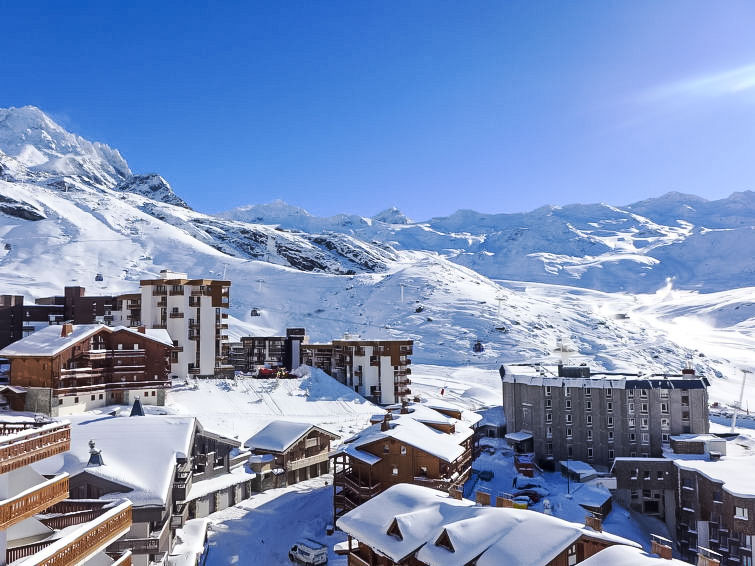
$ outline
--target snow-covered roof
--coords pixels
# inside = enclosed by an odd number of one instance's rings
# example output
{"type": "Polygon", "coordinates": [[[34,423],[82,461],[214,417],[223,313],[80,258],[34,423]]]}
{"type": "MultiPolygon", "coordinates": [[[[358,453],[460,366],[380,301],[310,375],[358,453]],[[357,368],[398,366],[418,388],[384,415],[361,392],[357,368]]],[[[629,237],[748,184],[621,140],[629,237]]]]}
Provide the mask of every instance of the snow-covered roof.
{"type": "Polygon", "coordinates": [[[577,460],[561,460],[560,463],[561,467],[564,468],[570,472],[577,475],[581,478],[597,474],[597,471],[589,464],[585,462],[577,460]]]}
{"type": "Polygon", "coordinates": [[[247,440],[244,444],[247,448],[261,450],[265,450],[275,452],[284,452],[299,439],[309,433],[310,430],[315,429],[334,438],[339,438],[332,433],[308,423],[280,420],[276,420],[271,422],[261,430],[247,440]]]}
{"type": "Polygon", "coordinates": [[[688,566],[688,563],[675,559],[664,559],[654,554],[649,554],[641,549],[622,545],[614,545],[601,551],[580,563],[580,566],[604,566],[608,565],[613,566],[688,566]]]}
{"type": "Polygon", "coordinates": [[[477,566],[496,566],[503,564],[514,566],[538,566],[548,563],[567,547],[584,535],[608,542],[640,546],[631,541],[605,532],[597,532],[577,523],[572,523],[547,515],[525,510],[479,506],[468,500],[456,500],[444,492],[410,484],[397,484],[341,517],[337,522],[338,527],[380,553],[398,562],[416,552],[418,560],[431,566],[464,566],[477,557],[477,566]]]}
{"type": "Polygon", "coordinates": [[[182,528],[176,530],[176,541],[168,559],[168,566],[195,566],[197,563],[197,559],[204,551],[209,519],[205,518],[190,519],[186,521],[182,528]]]}
{"type": "Polygon", "coordinates": [[[30,335],[7,346],[0,351],[0,356],[10,357],[25,356],[52,356],[64,350],[104,329],[108,332],[126,331],[172,347],[173,343],[166,329],[146,329],[144,334],[135,329],[122,326],[112,327],[100,324],[82,324],[80,325],[72,325],[72,332],[66,336],[61,336],[62,326],[56,325],[43,327],[30,335]]]}
{"type": "MultiPolygon", "coordinates": [[[[370,458],[365,451],[359,449],[375,442],[389,438],[393,438],[403,443],[414,447],[447,462],[452,462],[461,456],[465,450],[461,443],[475,432],[463,423],[455,419],[450,420],[455,423],[455,433],[447,433],[431,428],[429,425],[415,419],[412,412],[404,414],[393,414],[393,418],[388,421],[388,430],[382,430],[384,423],[375,423],[344,442],[334,453],[345,453],[356,457],[370,464],[370,458]]],[[[381,459],[372,457],[373,464],[381,459]]],[[[446,417],[439,414],[438,420],[446,417]]],[[[427,407],[426,411],[433,411],[427,407]]]]}
{"type": "Polygon", "coordinates": [[[481,418],[480,423],[483,426],[487,425],[490,426],[502,426],[506,424],[506,418],[502,407],[501,405],[478,411],[481,418]]]}
{"type": "Polygon", "coordinates": [[[138,417],[122,417],[82,415],[68,418],[71,422],[71,448],[69,452],[48,458],[32,465],[38,472],[46,475],[67,472],[72,477],[84,472],[124,486],[132,491],[107,494],[102,498],[115,499],[126,496],[137,506],[166,505],[173,482],[176,460],[191,453],[196,421],[194,417],[184,417],[160,415],[149,415],[138,417]],[[104,466],[88,466],[90,451],[89,440],[95,441],[95,450],[101,450],[104,466]]]}
{"type": "Polygon", "coordinates": [[[506,440],[510,440],[514,442],[522,442],[533,438],[533,434],[529,432],[521,431],[516,432],[508,433],[504,436],[506,440]]]}
{"type": "Polygon", "coordinates": [[[692,374],[681,374],[661,373],[647,374],[624,372],[592,371],[586,367],[564,368],[568,370],[583,370],[585,375],[569,374],[560,376],[558,366],[521,364],[503,367],[501,379],[505,383],[515,383],[539,386],[564,387],[581,387],[601,389],[672,389],[677,388],[686,389],[703,388],[708,386],[708,380],[704,376],[692,374]]]}

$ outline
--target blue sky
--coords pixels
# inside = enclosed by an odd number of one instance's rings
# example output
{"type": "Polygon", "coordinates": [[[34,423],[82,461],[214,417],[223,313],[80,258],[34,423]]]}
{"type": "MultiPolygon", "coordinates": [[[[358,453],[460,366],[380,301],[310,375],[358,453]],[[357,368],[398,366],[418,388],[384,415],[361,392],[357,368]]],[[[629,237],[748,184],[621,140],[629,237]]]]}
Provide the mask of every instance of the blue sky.
{"type": "Polygon", "coordinates": [[[309,0],[304,2],[152,2],[2,3],[3,30],[0,36],[0,106],[38,105],[72,131],[119,148],[135,172],[160,172],[194,208],[211,212],[280,198],[319,214],[351,212],[369,215],[394,204],[418,220],[468,207],[485,212],[518,212],[547,204],[602,201],[623,204],[675,190],[716,198],[755,187],[755,33],[755,4],[748,2],[641,1],[499,2],[330,2],[309,0]]]}

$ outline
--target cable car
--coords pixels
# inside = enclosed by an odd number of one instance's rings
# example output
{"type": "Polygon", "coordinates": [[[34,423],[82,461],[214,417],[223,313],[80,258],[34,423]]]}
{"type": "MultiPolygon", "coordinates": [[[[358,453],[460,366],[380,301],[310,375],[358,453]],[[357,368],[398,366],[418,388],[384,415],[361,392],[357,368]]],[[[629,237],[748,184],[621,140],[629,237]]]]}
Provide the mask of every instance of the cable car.
{"type": "Polygon", "coordinates": [[[482,343],[478,340],[474,345],[472,350],[476,353],[480,353],[484,351],[484,347],[482,343]]]}
{"type": "Polygon", "coordinates": [[[99,281],[97,282],[103,281],[103,275],[101,273],[97,273],[95,277],[95,281],[99,281]]]}
{"type": "Polygon", "coordinates": [[[257,308],[252,308],[250,312],[250,316],[252,317],[256,317],[261,316],[260,310],[257,308]]]}

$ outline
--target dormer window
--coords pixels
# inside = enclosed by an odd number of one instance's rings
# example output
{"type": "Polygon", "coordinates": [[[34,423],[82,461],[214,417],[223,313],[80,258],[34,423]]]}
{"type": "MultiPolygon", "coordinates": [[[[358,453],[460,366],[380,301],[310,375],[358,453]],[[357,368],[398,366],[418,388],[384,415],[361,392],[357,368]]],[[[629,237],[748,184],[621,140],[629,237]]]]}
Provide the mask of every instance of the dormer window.
{"type": "Polygon", "coordinates": [[[403,540],[403,537],[398,525],[397,520],[394,518],[389,527],[387,531],[387,534],[396,538],[399,540],[403,540]]]}
{"type": "Polygon", "coordinates": [[[436,541],[434,545],[442,547],[451,552],[455,552],[455,549],[452,544],[449,536],[445,528],[436,541]]]}

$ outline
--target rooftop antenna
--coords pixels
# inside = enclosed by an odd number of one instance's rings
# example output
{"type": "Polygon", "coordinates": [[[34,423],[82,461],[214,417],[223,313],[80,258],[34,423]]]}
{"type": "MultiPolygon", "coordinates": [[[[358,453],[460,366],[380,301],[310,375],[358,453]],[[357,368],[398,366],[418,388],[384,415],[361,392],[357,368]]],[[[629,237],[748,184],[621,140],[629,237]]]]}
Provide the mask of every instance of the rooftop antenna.
{"type": "Polygon", "coordinates": [[[752,371],[748,369],[743,368],[742,371],[743,375],[742,382],[739,399],[734,408],[731,427],[731,433],[735,433],[736,422],[738,413],[742,406],[745,386],[748,374],[752,373],[752,371]]]}

